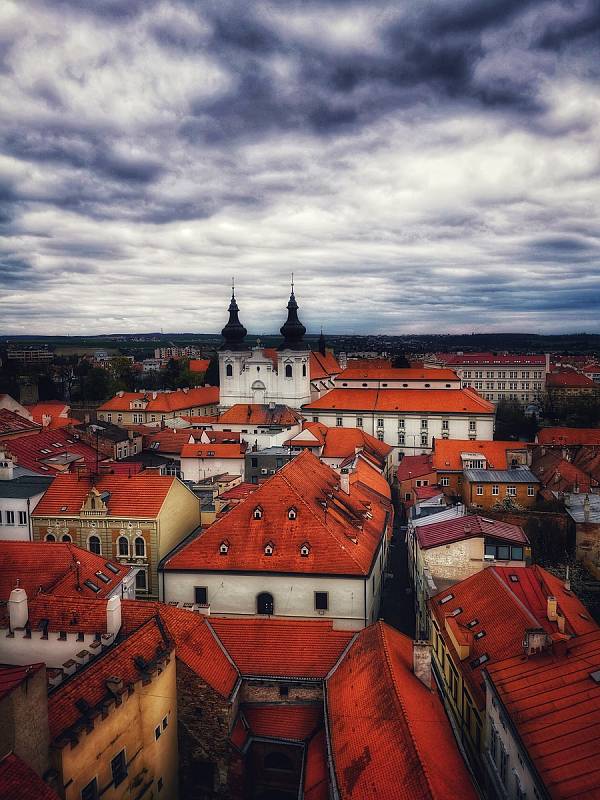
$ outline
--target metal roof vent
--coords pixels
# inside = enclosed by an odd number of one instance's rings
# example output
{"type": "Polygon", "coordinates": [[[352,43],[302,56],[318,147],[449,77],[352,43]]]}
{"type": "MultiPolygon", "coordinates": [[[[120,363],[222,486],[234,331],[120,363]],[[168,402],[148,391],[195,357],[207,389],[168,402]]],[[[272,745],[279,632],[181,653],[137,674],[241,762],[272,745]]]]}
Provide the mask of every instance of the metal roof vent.
{"type": "Polygon", "coordinates": [[[590,673],[590,676],[595,683],[600,684],[600,669],[590,673]]]}

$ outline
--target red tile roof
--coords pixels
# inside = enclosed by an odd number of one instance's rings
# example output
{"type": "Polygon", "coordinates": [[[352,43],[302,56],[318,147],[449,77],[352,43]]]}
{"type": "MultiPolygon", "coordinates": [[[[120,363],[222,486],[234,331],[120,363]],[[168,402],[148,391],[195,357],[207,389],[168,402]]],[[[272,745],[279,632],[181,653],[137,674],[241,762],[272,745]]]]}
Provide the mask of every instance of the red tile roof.
{"type": "Polygon", "coordinates": [[[49,632],[64,632],[104,633],[107,631],[106,599],[95,599],[79,597],[75,599],[71,596],[61,596],[40,593],[28,600],[28,608],[29,612],[28,627],[32,630],[36,630],[46,625],[49,632]]]}
{"type": "Polygon", "coordinates": [[[305,741],[323,724],[323,707],[321,702],[309,704],[247,704],[241,707],[252,736],[297,741],[305,741]]]}
{"type": "Polygon", "coordinates": [[[3,444],[3,449],[8,450],[16,459],[18,465],[33,472],[48,475],[56,474],[71,467],[75,464],[79,465],[83,464],[90,469],[96,468],[97,454],[93,448],[82,442],[76,440],[65,429],[46,429],[38,433],[17,438],[3,444]],[[63,463],[66,455],[68,463],[63,463]]]}
{"type": "Polygon", "coordinates": [[[546,384],[547,388],[587,388],[595,390],[600,390],[600,385],[585,375],[571,370],[567,371],[546,374],[546,384]]]}
{"type": "Polygon", "coordinates": [[[159,652],[169,652],[173,646],[165,636],[156,620],[152,619],[122,642],[106,651],[49,695],[48,702],[48,714],[51,740],[55,740],[68,734],[69,730],[84,716],[76,704],[83,700],[93,709],[111,696],[106,685],[107,678],[114,676],[121,678],[126,689],[144,676],[136,663],[142,658],[146,663],[154,661],[159,652]]]}
{"type": "Polygon", "coordinates": [[[383,466],[388,455],[393,451],[392,447],[377,439],[359,428],[350,428],[328,427],[325,432],[325,442],[321,458],[342,458],[355,454],[357,448],[362,449],[373,457],[383,466]]]}
{"type": "Polygon", "coordinates": [[[337,375],[342,371],[337,360],[333,354],[328,352],[324,355],[318,351],[312,351],[310,355],[310,381],[325,380],[337,375]]]}
{"type": "Polygon", "coordinates": [[[322,423],[304,421],[302,431],[292,438],[284,442],[285,446],[308,447],[314,447],[323,446],[325,442],[325,438],[329,429],[328,426],[322,423]]]}
{"type": "Polygon", "coordinates": [[[200,387],[163,392],[122,392],[97,408],[97,412],[114,411],[130,411],[132,402],[136,400],[145,400],[147,404],[143,410],[147,412],[172,412],[199,407],[215,405],[219,404],[219,387],[200,387]]]}
{"type": "Polygon", "coordinates": [[[353,411],[430,411],[450,413],[467,413],[490,414],[494,412],[494,405],[480,396],[473,389],[371,389],[358,388],[354,389],[334,389],[319,399],[304,406],[303,410],[331,409],[353,411]]]}
{"type": "Polygon", "coordinates": [[[31,415],[35,422],[41,425],[48,424],[48,420],[43,418],[49,418],[49,427],[61,427],[70,422],[69,417],[70,406],[61,401],[49,401],[24,406],[31,415]]]}
{"type": "Polygon", "coordinates": [[[414,487],[414,493],[417,500],[427,500],[440,495],[443,494],[443,490],[439,486],[435,485],[430,485],[426,486],[414,487]]]}
{"type": "Polygon", "coordinates": [[[33,421],[27,419],[12,411],[5,408],[0,408],[0,436],[5,436],[13,434],[25,434],[35,432],[41,430],[40,425],[33,421]]]}
{"type": "Polygon", "coordinates": [[[202,459],[242,459],[247,448],[247,442],[232,444],[225,444],[217,443],[203,444],[197,443],[184,445],[181,449],[181,458],[202,459]]]}
{"type": "Polygon", "coordinates": [[[0,541],[0,600],[8,600],[11,591],[18,583],[31,599],[40,591],[44,593],[65,596],[88,597],[107,597],[130,571],[129,567],[112,561],[69,543],[0,541]],[[90,580],[101,590],[97,593],[84,584],[86,580],[90,580]],[[108,582],[97,577],[98,571],[108,579],[108,582]],[[108,562],[117,572],[115,573],[107,567],[108,562]]]}
{"type": "Polygon", "coordinates": [[[199,434],[193,431],[196,435],[199,441],[205,441],[207,438],[210,442],[217,443],[238,443],[242,441],[240,432],[232,431],[228,431],[212,430],[208,429],[203,431],[199,434]]]}
{"type": "Polygon", "coordinates": [[[190,372],[195,373],[204,373],[207,371],[210,364],[210,359],[189,359],[189,368],[190,372]]]}
{"type": "Polygon", "coordinates": [[[581,428],[559,427],[550,427],[540,429],[537,434],[537,440],[539,444],[546,445],[555,445],[576,446],[581,445],[600,446],[600,428],[581,428]]]}
{"type": "Polygon", "coordinates": [[[180,454],[182,447],[190,442],[190,439],[198,438],[199,434],[190,428],[175,430],[169,428],[164,430],[157,430],[153,432],[144,433],[143,440],[144,449],[148,449],[154,452],[174,454],[180,454]]]}
{"type": "Polygon", "coordinates": [[[449,471],[463,471],[463,465],[461,459],[461,453],[477,453],[486,458],[488,468],[499,470],[505,470],[511,466],[507,458],[507,451],[516,450],[526,450],[528,446],[527,442],[511,441],[471,440],[436,439],[432,456],[432,461],[435,469],[442,472],[449,471]]]}
{"type": "Polygon", "coordinates": [[[453,370],[433,368],[427,369],[405,369],[373,367],[365,366],[358,368],[351,366],[339,374],[336,383],[342,383],[346,381],[370,380],[387,381],[422,381],[442,383],[455,382],[460,380],[453,370]]]}
{"type": "Polygon", "coordinates": [[[576,465],[562,457],[562,449],[558,450],[553,449],[536,459],[531,468],[543,486],[553,491],[571,492],[576,486],[582,492],[588,492],[591,488],[598,485],[598,480],[576,465]]]}
{"type": "Polygon", "coordinates": [[[310,621],[251,618],[242,620],[212,617],[209,623],[243,676],[324,679],[342,654],[352,638],[353,632],[334,630],[332,622],[317,620],[310,621]]]}
{"type": "Polygon", "coordinates": [[[425,549],[437,547],[472,538],[488,536],[505,541],[528,544],[528,540],[522,528],[499,520],[488,519],[478,515],[466,515],[431,524],[418,526],[416,532],[420,548],[425,549]]]}
{"type": "Polygon", "coordinates": [[[40,778],[23,760],[13,753],[9,753],[0,760],[0,799],[5,800],[59,800],[59,795],[40,778]]]}
{"type": "Polygon", "coordinates": [[[170,476],[160,476],[143,472],[132,476],[121,475],[99,476],[92,483],[89,478],[80,478],[76,475],[60,475],[56,477],[35,510],[34,517],[53,516],[69,516],[78,515],[93,485],[99,493],[110,492],[107,502],[109,516],[146,517],[155,518],[159,514],[167,495],[177,479],[170,476]]]}
{"type": "Polygon", "coordinates": [[[387,525],[391,524],[391,507],[389,501],[367,489],[359,481],[352,483],[349,495],[340,488],[338,474],[308,451],[304,451],[261,485],[251,496],[215,522],[165,563],[165,569],[190,571],[253,571],[367,575],[370,571],[372,562],[387,525]],[[225,540],[231,543],[227,555],[220,554],[220,544],[225,540]],[[265,554],[265,544],[270,541],[275,545],[272,555],[265,554]],[[309,556],[302,556],[300,551],[303,544],[308,542],[310,549],[309,556]],[[261,518],[254,518],[254,511],[259,505],[262,510],[261,518]],[[296,509],[296,517],[290,520],[288,513],[291,508],[296,509]]]}
{"type": "Polygon", "coordinates": [[[19,666],[0,665],[0,700],[9,694],[35,673],[44,668],[44,663],[38,663],[34,664],[19,666]]]}
{"type": "Polygon", "coordinates": [[[243,482],[227,490],[219,495],[219,499],[223,501],[239,500],[243,500],[258,489],[258,484],[243,482]]]}
{"type": "Polygon", "coordinates": [[[181,416],[181,419],[190,423],[191,427],[198,427],[209,426],[219,421],[219,415],[215,414],[216,415],[197,415],[187,416],[185,415],[181,416]]]}
{"type": "Polygon", "coordinates": [[[305,754],[304,787],[304,800],[329,800],[329,787],[327,757],[327,746],[325,730],[321,728],[311,739],[308,743],[305,754]]]}
{"type": "Polygon", "coordinates": [[[327,682],[328,725],[337,784],[340,796],[360,800],[370,800],[375,797],[385,800],[445,800],[452,798],[475,800],[476,796],[458,750],[442,705],[435,691],[429,690],[413,675],[412,640],[383,623],[379,622],[361,631],[343,660],[327,682]]]}
{"type": "MultiPolygon", "coordinates": [[[[441,592],[429,601],[431,610],[449,649],[453,651],[453,646],[445,631],[445,620],[454,610],[462,609],[455,617],[456,622],[463,627],[476,618],[477,624],[468,629],[474,634],[485,630],[485,635],[478,639],[474,638],[469,656],[463,663],[463,675],[475,702],[483,708],[484,698],[481,686],[483,664],[472,665],[480,656],[487,655],[489,659],[484,665],[522,653],[524,631],[529,628],[542,628],[551,634],[558,631],[557,623],[548,621],[546,613],[547,597],[551,595],[557,598],[559,608],[566,617],[568,628],[579,634],[596,628],[583,605],[573,594],[566,593],[559,580],[543,569],[536,566],[515,568],[489,567],[441,592]],[[517,581],[511,580],[510,575],[516,575],[517,581]],[[441,604],[440,600],[449,596],[448,600],[441,604]],[[579,615],[584,613],[586,620],[579,615]]],[[[455,652],[454,659],[458,665],[459,659],[455,652]]]]}
{"type": "Polygon", "coordinates": [[[218,420],[219,424],[227,424],[273,426],[289,426],[300,424],[302,420],[300,413],[284,405],[276,405],[271,409],[269,405],[253,404],[236,404],[221,414],[218,420]]]}
{"type": "Polygon", "coordinates": [[[555,651],[537,654],[526,659],[519,655],[490,665],[486,670],[528,753],[551,798],[558,800],[577,798],[600,799],[600,738],[597,733],[600,726],[600,684],[592,679],[591,673],[600,669],[600,629],[567,641],[565,655],[555,651]]]}
{"type": "MultiPolygon", "coordinates": [[[[350,475],[350,485],[370,490],[380,496],[391,500],[391,490],[390,485],[379,469],[364,458],[362,452],[356,461],[356,466],[354,470],[350,475]]],[[[373,496],[373,502],[379,502],[377,496],[373,496]]]]}
{"type": "Polygon", "coordinates": [[[405,456],[398,465],[397,474],[398,481],[412,480],[422,476],[434,473],[434,468],[432,464],[432,455],[415,455],[413,456],[405,456]]]}
{"type": "Polygon", "coordinates": [[[545,366],[546,361],[544,355],[530,354],[501,354],[489,352],[481,352],[483,353],[443,354],[438,354],[438,358],[444,363],[450,365],[472,364],[495,365],[507,365],[511,364],[520,365],[534,365],[545,366]]]}

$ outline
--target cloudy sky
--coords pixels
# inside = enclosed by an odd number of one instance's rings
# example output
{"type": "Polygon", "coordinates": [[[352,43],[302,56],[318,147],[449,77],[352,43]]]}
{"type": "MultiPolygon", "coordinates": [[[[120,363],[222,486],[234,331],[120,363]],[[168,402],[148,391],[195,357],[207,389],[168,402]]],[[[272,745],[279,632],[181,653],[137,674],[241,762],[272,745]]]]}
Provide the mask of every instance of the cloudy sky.
{"type": "Polygon", "coordinates": [[[282,324],[292,270],[303,320],[310,331],[404,333],[519,330],[553,332],[600,331],[600,0],[361,0],[275,0],[268,2],[213,0],[1,0],[0,23],[0,332],[9,333],[216,331],[225,323],[230,277],[235,276],[242,321],[252,332],[273,331],[282,324]]]}

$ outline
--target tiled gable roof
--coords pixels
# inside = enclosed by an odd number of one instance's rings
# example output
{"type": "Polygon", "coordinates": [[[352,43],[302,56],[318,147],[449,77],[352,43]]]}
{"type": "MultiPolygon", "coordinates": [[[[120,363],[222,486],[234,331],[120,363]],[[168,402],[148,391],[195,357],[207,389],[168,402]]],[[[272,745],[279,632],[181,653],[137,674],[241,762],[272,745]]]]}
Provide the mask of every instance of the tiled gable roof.
{"type": "Polygon", "coordinates": [[[352,484],[349,496],[341,490],[337,473],[309,452],[304,451],[258,488],[252,495],[210,526],[166,562],[164,569],[226,571],[254,571],[365,575],[369,573],[374,556],[383,536],[386,525],[391,519],[391,507],[388,500],[378,495],[378,502],[358,482],[352,484]],[[300,547],[308,540],[311,549],[307,557],[301,556],[300,547]],[[230,544],[228,554],[221,554],[220,545],[226,539],[230,544]],[[265,543],[274,542],[274,552],[270,555],[265,554],[265,543]],[[291,507],[297,510],[296,518],[290,519],[288,513],[291,507]],[[262,511],[259,519],[254,512],[259,505],[262,511]]]}
{"type": "Polygon", "coordinates": [[[203,444],[199,443],[189,444],[185,444],[181,449],[181,458],[202,459],[242,459],[247,448],[247,443],[242,442],[233,444],[227,443],[217,443],[203,444]]]}
{"type": "Polygon", "coordinates": [[[432,462],[432,455],[421,455],[405,456],[398,466],[397,473],[398,481],[402,481],[406,480],[415,479],[423,475],[431,474],[435,471],[432,462]]]}
{"type": "Polygon", "coordinates": [[[9,410],[5,408],[0,408],[0,436],[19,433],[20,434],[30,433],[41,430],[40,425],[34,421],[29,420],[21,416],[14,411],[9,410]]]}
{"type": "Polygon", "coordinates": [[[16,754],[11,752],[4,756],[0,761],[0,798],[7,800],[59,800],[59,795],[49,786],[20,758],[16,754]]]}
{"type": "Polygon", "coordinates": [[[305,754],[304,787],[304,800],[329,800],[329,785],[327,744],[325,731],[322,727],[311,739],[308,743],[305,754]]]}
{"type": "Polygon", "coordinates": [[[427,369],[411,369],[371,367],[366,365],[362,367],[349,367],[339,374],[336,383],[342,383],[346,381],[370,380],[387,381],[428,381],[439,383],[455,382],[459,380],[454,370],[433,368],[427,369]]]}
{"type": "Polygon", "coordinates": [[[432,457],[434,468],[442,472],[447,471],[462,471],[463,467],[461,453],[470,453],[479,454],[486,459],[488,468],[501,470],[510,468],[507,458],[507,452],[513,450],[526,450],[529,443],[516,441],[466,440],[444,439],[436,439],[432,457]]]}
{"type": "Polygon", "coordinates": [[[587,388],[600,391],[600,385],[587,376],[573,370],[548,373],[546,377],[546,384],[547,388],[587,388]]]}
{"type": "Polygon", "coordinates": [[[192,431],[191,427],[179,430],[167,429],[149,433],[144,433],[143,440],[144,449],[148,449],[154,452],[163,453],[180,454],[182,447],[190,442],[190,439],[199,438],[200,433],[192,431]]]}
{"type": "Polygon", "coordinates": [[[78,441],[64,429],[46,429],[35,434],[24,436],[3,443],[3,448],[10,452],[16,459],[18,466],[45,475],[53,475],[70,466],[84,464],[87,468],[94,469],[98,458],[96,451],[85,443],[78,441]]]}
{"type": "Polygon", "coordinates": [[[479,353],[468,353],[456,354],[452,353],[446,354],[441,353],[437,356],[442,362],[448,365],[474,364],[491,365],[497,365],[502,366],[512,364],[518,365],[545,366],[545,355],[529,354],[502,354],[490,352],[481,352],[479,353]]]}
{"type": "Polygon", "coordinates": [[[34,517],[51,516],[69,516],[78,515],[93,485],[100,493],[110,492],[107,502],[109,516],[146,517],[155,518],[159,513],[168,493],[177,479],[170,476],[161,476],[142,472],[133,476],[121,475],[99,476],[91,483],[90,479],[73,475],[58,475],[34,511],[34,517]]]}
{"type": "Polygon", "coordinates": [[[328,352],[324,355],[318,351],[312,351],[310,355],[310,381],[325,380],[337,375],[341,372],[340,364],[332,353],[328,352]]]}
{"type": "Polygon", "coordinates": [[[9,694],[31,676],[44,667],[44,663],[37,663],[35,664],[19,666],[0,665],[0,700],[9,694]]]}
{"type": "Polygon", "coordinates": [[[7,600],[13,588],[18,584],[31,599],[40,591],[47,594],[82,597],[107,597],[130,571],[130,567],[112,561],[69,543],[0,541],[0,600],[7,600]],[[84,583],[90,579],[100,590],[96,593],[84,583]],[[98,571],[102,573],[103,579],[97,577],[98,571]]]}
{"type": "Polygon", "coordinates": [[[353,632],[334,630],[332,623],[322,620],[291,620],[251,618],[247,619],[219,618],[210,618],[211,626],[243,676],[324,679],[336,663],[353,637],[353,632]]]}
{"type": "Polygon", "coordinates": [[[523,544],[528,544],[528,540],[522,528],[499,520],[488,519],[478,515],[466,515],[423,526],[417,526],[416,533],[420,548],[428,549],[476,537],[489,537],[505,541],[523,544]]]}
{"type": "Polygon", "coordinates": [[[600,446],[600,428],[582,428],[560,427],[549,427],[540,429],[537,434],[537,441],[542,445],[560,445],[571,446],[581,445],[600,446]]]}
{"type": "Polygon", "coordinates": [[[323,723],[323,711],[322,702],[307,704],[263,704],[255,703],[242,706],[242,712],[249,727],[251,735],[263,738],[271,738],[295,741],[306,741],[323,723]]]}
{"type": "Polygon", "coordinates": [[[357,448],[363,449],[383,465],[387,457],[393,450],[391,446],[377,439],[359,428],[348,428],[328,427],[325,433],[325,443],[321,457],[328,458],[339,458],[354,454],[357,448]]]}
{"type": "Polygon", "coordinates": [[[50,632],[64,632],[100,634],[107,632],[107,599],[96,599],[79,597],[75,600],[72,596],[61,596],[40,593],[28,600],[28,606],[29,616],[27,625],[32,631],[46,628],[50,632]]]}
{"type": "Polygon", "coordinates": [[[470,389],[366,389],[362,388],[350,389],[339,389],[335,388],[317,400],[303,406],[304,410],[378,411],[423,412],[429,411],[450,413],[493,414],[495,406],[470,389]]]}
{"type": "Polygon", "coordinates": [[[210,359],[189,359],[189,368],[190,372],[195,373],[203,373],[207,371],[210,364],[210,359]]]}
{"type": "Polygon", "coordinates": [[[199,387],[186,390],[178,390],[162,392],[124,392],[117,395],[98,407],[97,412],[118,411],[131,411],[131,403],[136,400],[144,400],[148,403],[143,410],[150,413],[155,412],[171,412],[219,404],[219,387],[199,387]]]}
{"type": "Polygon", "coordinates": [[[380,622],[360,631],[347,654],[327,681],[328,728],[337,784],[341,796],[359,800],[367,800],[376,796],[384,800],[444,800],[451,798],[474,800],[476,796],[457,748],[442,705],[435,691],[428,690],[412,672],[412,640],[380,622]]]}
{"type": "Polygon", "coordinates": [[[256,404],[235,404],[221,414],[218,420],[219,424],[226,424],[274,426],[289,426],[300,424],[302,420],[300,413],[284,405],[276,404],[273,408],[268,405],[256,404]]]}

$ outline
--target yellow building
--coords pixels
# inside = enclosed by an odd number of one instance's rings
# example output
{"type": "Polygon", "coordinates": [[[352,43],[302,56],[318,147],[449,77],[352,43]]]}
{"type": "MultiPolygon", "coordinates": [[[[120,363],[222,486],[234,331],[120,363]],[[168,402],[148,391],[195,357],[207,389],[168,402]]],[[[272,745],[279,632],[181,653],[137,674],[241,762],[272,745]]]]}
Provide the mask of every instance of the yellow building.
{"type": "Polygon", "coordinates": [[[200,525],[200,500],[176,477],[142,473],[133,476],[119,475],[82,476],[70,474],[61,475],[56,478],[36,508],[32,520],[34,540],[71,541],[81,547],[138,569],[136,577],[136,592],[139,597],[158,598],[157,566],[161,559],[200,525]]]}
{"type": "Polygon", "coordinates": [[[100,421],[112,422],[119,425],[157,423],[176,417],[217,414],[219,405],[219,387],[204,387],[158,392],[120,392],[97,409],[97,416],[100,421]]]}

